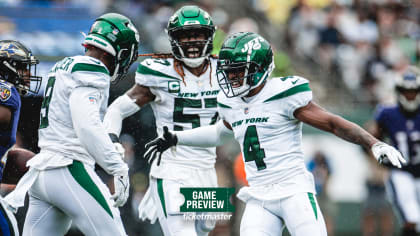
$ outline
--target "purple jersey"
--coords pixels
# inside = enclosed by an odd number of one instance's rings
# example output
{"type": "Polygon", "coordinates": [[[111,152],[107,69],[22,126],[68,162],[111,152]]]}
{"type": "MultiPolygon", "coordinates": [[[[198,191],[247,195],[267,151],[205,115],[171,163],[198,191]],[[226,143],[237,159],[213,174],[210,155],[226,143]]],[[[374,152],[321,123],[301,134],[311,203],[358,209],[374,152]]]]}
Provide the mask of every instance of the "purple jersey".
{"type": "Polygon", "coordinates": [[[16,88],[11,84],[0,79],[0,105],[9,108],[12,113],[12,117],[11,119],[10,126],[0,132],[0,155],[1,159],[0,166],[0,182],[3,175],[3,171],[5,164],[5,160],[4,156],[8,149],[13,146],[16,142],[16,135],[19,118],[20,109],[21,105],[21,101],[20,96],[16,88]]]}
{"type": "MultiPolygon", "coordinates": [[[[408,163],[403,165],[402,170],[408,171],[416,177],[420,177],[420,111],[411,116],[405,115],[400,109],[398,105],[387,107],[379,106],[375,115],[375,119],[385,136],[390,138],[392,145],[400,151],[408,163]]],[[[391,166],[389,162],[387,166],[391,166]]]]}

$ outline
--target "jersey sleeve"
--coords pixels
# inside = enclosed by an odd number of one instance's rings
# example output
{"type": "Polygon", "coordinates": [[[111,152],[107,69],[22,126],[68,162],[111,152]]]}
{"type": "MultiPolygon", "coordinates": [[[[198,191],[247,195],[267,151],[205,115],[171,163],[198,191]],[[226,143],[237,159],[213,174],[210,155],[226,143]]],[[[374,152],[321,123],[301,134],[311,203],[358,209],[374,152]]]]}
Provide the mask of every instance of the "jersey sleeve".
{"type": "Polygon", "coordinates": [[[99,111],[100,107],[97,101],[100,93],[97,88],[89,87],[79,87],[74,90],[69,99],[70,110],[75,131],[79,139],[81,144],[85,147],[89,154],[93,156],[98,164],[108,173],[112,175],[125,175],[129,169],[122,159],[120,154],[116,150],[109,137],[100,118],[100,113],[99,111]]]}
{"type": "Polygon", "coordinates": [[[76,81],[77,85],[76,87],[90,87],[101,88],[99,89],[105,88],[109,86],[110,80],[110,75],[108,69],[104,65],[100,64],[88,63],[84,62],[80,62],[75,64],[71,70],[72,77],[76,81]]]}
{"type": "Polygon", "coordinates": [[[313,98],[312,91],[309,85],[309,81],[302,77],[296,76],[292,76],[285,81],[286,83],[287,89],[283,91],[272,98],[279,98],[283,97],[286,98],[286,108],[287,106],[286,115],[291,119],[295,119],[294,115],[294,111],[299,108],[307,105],[313,98]]]}
{"type": "Polygon", "coordinates": [[[146,60],[139,64],[138,69],[137,67],[135,78],[135,82],[140,85],[148,87],[155,87],[157,86],[157,82],[156,79],[153,78],[155,73],[153,72],[155,71],[148,66],[147,67],[148,62],[151,59],[146,59],[146,60]]]}
{"type": "Polygon", "coordinates": [[[16,88],[11,85],[8,84],[3,82],[0,82],[0,105],[7,107],[12,110],[17,110],[20,104],[20,96],[16,88]]]}
{"type": "Polygon", "coordinates": [[[295,119],[294,115],[294,111],[299,108],[307,105],[312,99],[312,91],[304,91],[306,92],[302,92],[292,95],[288,100],[288,106],[289,108],[287,114],[289,118],[294,119],[295,119]]]}
{"type": "Polygon", "coordinates": [[[137,69],[135,79],[136,83],[143,86],[150,87],[168,88],[168,83],[175,82],[172,86],[176,86],[177,80],[179,84],[180,79],[174,75],[172,64],[168,60],[162,59],[153,59],[149,58],[140,63],[137,69]]]}

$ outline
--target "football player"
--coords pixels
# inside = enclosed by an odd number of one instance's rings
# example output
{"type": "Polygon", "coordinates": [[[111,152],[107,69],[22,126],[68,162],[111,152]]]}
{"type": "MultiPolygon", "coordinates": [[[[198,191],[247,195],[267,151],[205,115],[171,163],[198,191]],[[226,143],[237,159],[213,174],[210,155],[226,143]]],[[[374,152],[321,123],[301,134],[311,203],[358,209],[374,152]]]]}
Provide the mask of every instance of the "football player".
{"type": "MultiPolygon", "coordinates": [[[[218,119],[216,100],[219,91],[215,74],[217,61],[210,56],[215,29],[212,19],[208,13],[196,6],[183,6],[168,20],[167,31],[172,48],[172,54],[160,54],[145,60],[138,66],[135,85],[111,104],[105,116],[104,122],[112,136],[117,137],[121,131],[122,120],[138,111],[143,106],[150,103],[154,113],[157,127],[168,126],[175,130],[187,130],[215,123],[218,119]]],[[[149,219],[153,222],[158,218],[162,229],[165,235],[205,235],[214,228],[215,221],[188,221],[184,219],[180,212],[183,197],[179,192],[179,187],[213,187],[217,186],[216,172],[214,167],[216,155],[215,148],[191,147],[183,146],[172,152],[165,153],[161,163],[157,163],[151,167],[149,188],[139,207],[140,217],[144,219],[149,219]],[[160,168],[155,167],[160,164],[160,168]]],[[[157,133],[162,133],[161,127],[157,133]]]]}
{"type": "Polygon", "coordinates": [[[327,234],[322,214],[316,201],[313,176],[306,169],[301,147],[302,121],[346,140],[363,146],[371,150],[379,161],[388,158],[394,165],[401,167],[400,161],[405,162],[399,152],[392,147],[379,141],[357,125],[327,111],[312,101],[312,93],[307,79],[295,76],[268,79],[273,68],[273,52],[269,43],[258,34],[247,32],[232,34],[224,41],[219,56],[217,68],[218,81],[222,91],[217,98],[220,121],[213,125],[185,131],[170,131],[165,126],[163,135],[147,144],[145,156],[149,161],[160,158],[161,153],[175,145],[183,145],[207,147],[221,145],[227,140],[235,138],[239,142],[244,159],[246,174],[249,186],[241,189],[237,196],[246,203],[246,208],[242,217],[240,232],[241,236],[266,235],[280,235],[284,225],[293,236],[323,236],[327,234]]]}
{"type": "MultiPolygon", "coordinates": [[[[7,179],[4,178],[3,173],[7,163],[8,167],[13,160],[7,161],[7,154],[10,149],[16,142],[16,133],[18,124],[21,105],[21,101],[20,96],[31,92],[36,94],[39,90],[41,83],[41,77],[36,75],[36,67],[39,62],[32,54],[30,50],[21,43],[17,41],[9,40],[1,40],[0,43],[0,155],[1,159],[0,164],[0,182],[12,183],[8,179],[15,178],[15,176],[11,176],[6,173],[7,179]]],[[[12,212],[3,204],[3,200],[0,195],[0,235],[19,235],[16,220],[12,212]]]]}
{"type": "Polygon", "coordinates": [[[407,160],[407,164],[400,169],[394,168],[389,163],[385,163],[391,168],[389,178],[386,184],[386,188],[400,218],[403,222],[402,236],[418,235],[416,231],[420,225],[420,195],[420,109],[420,69],[414,66],[408,66],[401,74],[397,76],[395,83],[395,88],[398,104],[391,106],[378,106],[375,116],[375,124],[374,135],[380,138],[389,138],[393,146],[399,150],[407,160]]]}
{"type": "Polygon", "coordinates": [[[30,170],[22,177],[14,191],[4,198],[12,209],[22,206],[25,193],[29,193],[30,200],[22,235],[65,235],[73,221],[84,235],[126,235],[117,206],[121,206],[127,201],[129,185],[128,168],[103,127],[102,120],[107,107],[110,83],[119,79],[126,74],[130,66],[137,58],[138,52],[139,36],[135,27],[127,17],[113,12],[101,16],[95,20],[83,44],[86,49],[85,55],[79,56],[67,57],[55,64],[49,73],[44,99],[41,108],[39,134],[39,146],[42,151],[29,161],[30,170]],[[105,171],[114,176],[115,193],[111,196],[110,191],[95,173],[94,168],[95,163],[99,164],[105,171]]]}

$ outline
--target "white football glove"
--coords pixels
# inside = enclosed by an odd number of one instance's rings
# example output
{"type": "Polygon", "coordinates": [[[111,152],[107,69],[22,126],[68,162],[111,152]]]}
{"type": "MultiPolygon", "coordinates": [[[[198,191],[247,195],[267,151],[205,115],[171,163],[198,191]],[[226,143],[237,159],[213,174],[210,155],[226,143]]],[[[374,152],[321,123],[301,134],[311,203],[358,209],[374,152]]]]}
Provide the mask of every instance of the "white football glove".
{"type": "Polygon", "coordinates": [[[382,162],[386,157],[391,163],[391,164],[399,168],[401,168],[401,163],[406,163],[406,160],[404,159],[399,151],[393,147],[383,142],[378,142],[373,145],[372,144],[371,150],[374,155],[374,156],[379,163],[383,163],[382,162]]]}
{"type": "Polygon", "coordinates": [[[114,203],[114,207],[119,207],[123,206],[126,202],[129,196],[129,179],[128,175],[121,175],[117,176],[114,176],[114,183],[115,193],[110,197],[115,201],[114,203]]]}

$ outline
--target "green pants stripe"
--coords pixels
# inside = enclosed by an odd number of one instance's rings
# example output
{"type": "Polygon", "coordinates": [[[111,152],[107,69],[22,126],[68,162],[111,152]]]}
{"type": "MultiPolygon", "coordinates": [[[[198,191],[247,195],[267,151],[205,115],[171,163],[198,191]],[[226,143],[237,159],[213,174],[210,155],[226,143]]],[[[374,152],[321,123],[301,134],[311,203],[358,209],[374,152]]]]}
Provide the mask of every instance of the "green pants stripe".
{"type": "Polygon", "coordinates": [[[158,192],[161,203],[164,213],[165,217],[167,217],[165,202],[165,200],[163,188],[163,180],[161,179],[157,179],[157,184],[158,192]]]}
{"type": "Polygon", "coordinates": [[[97,201],[111,217],[112,218],[114,217],[113,216],[110,208],[106,200],[100,190],[91,178],[87,172],[83,164],[79,161],[73,161],[72,165],[68,166],[68,168],[71,174],[78,183],[97,201]]]}
{"type": "Polygon", "coordinates": [[[308,193],[308,196],[313,210],[315,215],[315,218],[318,219],[317,216],[317,208],[313,193],[308,193]]]}

